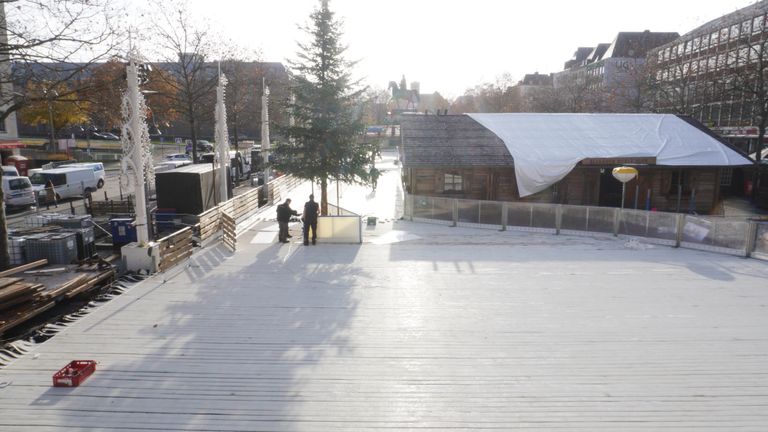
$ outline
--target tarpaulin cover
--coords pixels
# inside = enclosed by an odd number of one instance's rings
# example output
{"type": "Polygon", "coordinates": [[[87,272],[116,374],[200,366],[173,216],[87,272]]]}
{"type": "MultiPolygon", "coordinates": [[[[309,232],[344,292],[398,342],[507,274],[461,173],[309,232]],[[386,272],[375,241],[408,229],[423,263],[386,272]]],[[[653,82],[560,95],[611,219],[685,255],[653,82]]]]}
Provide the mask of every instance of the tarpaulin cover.
{"type": "Polygon", "coordinates": [[[505,144],[513,158],[520,197],[527,196],[541,191],[565,177],[580,161],[589,158],[655,157],[657,166],[735,166],[748,165],[752,162],[716,139],[674,115],[660,114],[551,114],[517,113],[481,114],[466,114],[497,135],[505,144]]]}

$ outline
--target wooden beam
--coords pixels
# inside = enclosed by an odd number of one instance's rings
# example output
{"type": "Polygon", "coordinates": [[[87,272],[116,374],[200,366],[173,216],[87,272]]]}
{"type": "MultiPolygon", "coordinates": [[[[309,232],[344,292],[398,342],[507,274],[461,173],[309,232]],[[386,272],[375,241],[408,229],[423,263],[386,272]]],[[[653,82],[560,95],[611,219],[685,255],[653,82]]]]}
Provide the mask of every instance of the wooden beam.
{"type": "Polygon", "coordinates": [[[4,277],[8,276],[24,271],[37,267],[45,265],[48,263],[47,259],[42,259],[37,261],[13,268],[0,272],[0,277],[4,277]]]}

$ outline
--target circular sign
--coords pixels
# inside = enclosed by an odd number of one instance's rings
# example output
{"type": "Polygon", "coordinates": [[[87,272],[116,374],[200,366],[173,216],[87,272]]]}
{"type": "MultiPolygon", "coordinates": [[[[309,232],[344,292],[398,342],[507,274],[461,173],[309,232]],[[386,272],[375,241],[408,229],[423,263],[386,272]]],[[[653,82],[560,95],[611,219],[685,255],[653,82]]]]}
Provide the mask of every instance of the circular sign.
{"type": "Polygon", "coordinates": [[[628,182],[635,178],[638,174],[638,170],[633,167],[621,166],[623,167],[617,167],[612,170],[612,175],[618,180],[623,183],[628,182]]]}

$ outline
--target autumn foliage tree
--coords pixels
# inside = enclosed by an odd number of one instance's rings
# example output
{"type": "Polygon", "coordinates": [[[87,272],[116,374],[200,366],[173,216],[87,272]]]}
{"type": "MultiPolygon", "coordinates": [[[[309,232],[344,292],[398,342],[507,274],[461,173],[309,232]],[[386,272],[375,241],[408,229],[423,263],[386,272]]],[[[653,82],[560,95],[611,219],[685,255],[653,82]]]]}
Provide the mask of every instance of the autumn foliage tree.
{"type": "Polygon", "coordinates": [[[45,124],[55,131],[70,125],[77,125],[89,122],[89,102],[80,96],[79,92],[71,89],[63,82],[52,88],[46,83],[29,83],[25,91],[30,96],[30,101],[20,112],[22,120],[30,124],[45,124]],[[51,119],[54,121],[51,126],[51,119]]]}

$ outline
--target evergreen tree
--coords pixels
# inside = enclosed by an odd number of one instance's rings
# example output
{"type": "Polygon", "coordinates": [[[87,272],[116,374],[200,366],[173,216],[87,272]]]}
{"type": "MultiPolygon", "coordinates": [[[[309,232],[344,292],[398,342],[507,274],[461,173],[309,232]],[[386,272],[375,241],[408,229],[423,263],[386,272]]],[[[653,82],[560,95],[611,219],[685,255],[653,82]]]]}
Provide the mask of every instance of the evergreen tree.
{"type": "Polygon", "coordinates": [[[319,181],[321,189],[320,205],[322,214],[327,214],[327,188],[329,179],[352,183],[370,183],[368,164],[373,161],[374,149],[373,144],[364,143],[364,129],[359,101],[364,89],[355,89],[359,83],[351,80],[351,70],[354,64],[343,57],[347,47],[341,44],[341,24],[329,9],[327,0],[321,0],[320,8],[311,13],[309,25],[303,28],[311,40],[307,44],[299,43],[298,60],[290,62],[292,78],[293,100],[286,102],[286,107],[293,116],[294,124],[278,129],[287,140],[276,144],[274,168],[294,175],[300,178],[319,181]]]}

